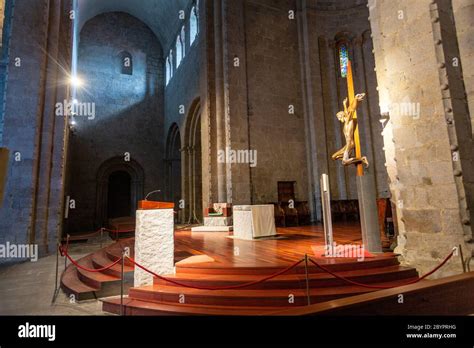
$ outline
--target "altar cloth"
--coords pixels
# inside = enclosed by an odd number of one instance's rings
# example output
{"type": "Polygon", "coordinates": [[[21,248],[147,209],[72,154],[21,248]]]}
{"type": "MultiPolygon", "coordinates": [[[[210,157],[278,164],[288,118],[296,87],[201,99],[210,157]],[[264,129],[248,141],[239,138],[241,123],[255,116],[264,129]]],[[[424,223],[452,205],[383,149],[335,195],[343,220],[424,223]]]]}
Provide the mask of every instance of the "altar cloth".
{"type": "Polygon", "coordinates": [[[263,237],[275,236],[276,232],[274,216],[274,209],[273,205],[242,205],[240,206],[234,206],[233,214],[234,216],[234,237],[238,239],[251,240],[263,237]]]}

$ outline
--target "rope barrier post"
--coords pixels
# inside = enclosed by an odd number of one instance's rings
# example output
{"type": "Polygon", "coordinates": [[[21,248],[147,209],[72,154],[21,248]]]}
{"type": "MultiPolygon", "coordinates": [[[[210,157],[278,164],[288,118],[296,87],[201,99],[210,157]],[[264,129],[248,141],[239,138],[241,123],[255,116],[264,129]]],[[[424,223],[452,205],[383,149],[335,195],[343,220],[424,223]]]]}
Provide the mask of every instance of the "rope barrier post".
{"type": "Polygon", "coordinates": [[[464,261],[463,250],[461,244],[459,244],[459,254],[463,270],[463,273],[466,273],[467,271],[466,269],[466,265],[464,261]]]}
{"type": "Polygon", "coordinates": [[[126,254],[126,251],[124,250],[122,251],[121,270],[121,296],[120,294],[121,299],[120,314],[122,317],[124,314],[124,307],[123,303],[124,289],[124,266],[126,254]]]}
{"type": "MultiPolygon", "coordinates": [[[[68,233],[66,241],[66,252],[68,251],[69,241],[70,236],[68,233]]],[[[64,271],[66,271],[67,265],[67,258],[65,255],[64,260],[65,258],[64,267],[64,271]]]]}
{"type": "Polygon", "coordinates": [[[58,292],[58,285],[59,267],[59,252],[60,244],[58,241],[56,251],[56,261],[55,280],[55,285],[52,301],[51,305],[52,304],[54,304],[56,300],[58,292]]]}
{"type": "Polygon", "coordinates": [[[309,255],[305,254],[304,263],[305,261],[305,269],[306,287],[306,292],[308,305],[311,305],[310,288],[309,284],[308,269],[308,256],[309,255]]]}

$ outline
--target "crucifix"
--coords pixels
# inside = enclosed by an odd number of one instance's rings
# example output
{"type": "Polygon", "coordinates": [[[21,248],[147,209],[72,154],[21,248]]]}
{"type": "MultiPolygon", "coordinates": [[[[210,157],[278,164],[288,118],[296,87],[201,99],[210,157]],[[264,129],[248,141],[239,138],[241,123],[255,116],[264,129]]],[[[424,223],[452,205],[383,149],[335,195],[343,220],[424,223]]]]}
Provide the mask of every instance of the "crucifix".
{"type": "Polygon", "coordinates": [[[366,95],[364,93],[355,95],[352,68],[350,59],[346,59],[347,69],[346,75],[348,91],[348,97],[344,101],[344,110],[337,114],[338,119],[344,124],[343,129],[346,145],[341,149],[332,155],[332,160],[340,160],[344,166],[356,165],[357,171],[357,177],[356,177],[358,196],[360,220],[361,220],[362,237],[365,249],[370,252],[382,252],[379,230],[378,217],[375,186],[365,172],[364,167],[368,168],[369,164],[366,157],[362,156],[360,142],[359,126],[357,120],[357,108],[359,103],[363,101],[366,95]],[[352,156],[355,149],[355,157],[352,156]]]}

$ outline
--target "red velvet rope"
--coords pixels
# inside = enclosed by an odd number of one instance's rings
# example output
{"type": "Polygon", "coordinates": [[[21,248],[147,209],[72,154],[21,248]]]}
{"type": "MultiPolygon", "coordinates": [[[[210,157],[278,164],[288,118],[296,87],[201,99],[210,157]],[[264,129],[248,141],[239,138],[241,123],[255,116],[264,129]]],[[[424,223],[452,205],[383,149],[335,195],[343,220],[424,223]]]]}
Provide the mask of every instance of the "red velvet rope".
{"type": "Polygon", "coordinates": [[[71,262],[73,264],[77,267],[85,271],[91,272],[93,273],[97,273],[105,271],[113,267],[119,263],[122,259],[122,257],[117,260],[108,266],[98,269],[92,269],[85,267],[81,265],[70,256],[67,251],[67,248],[63,249],[60,245],[59,249],[62,256],[66,256],[71,262]]]}
{"type": "Polygon", "coordinates": [[[128,257],[132,263],[141,269],[150,274],[160,279],[182,287],[197,289],[202,290],[227,290],[238,289],[262,283],[266,281],[279,276],[291,270],[297,266],[305,260],[303,259],[298,261],[284,269],[274,274],[268,276],[259,280],[243,284],[231,286],[221,287],[203,287],[193,286],[176,281],[159,275],[149,270],[143,266],[139,264],[134,260],[128,257]]]}
{"type": "MultiPolygon", "coordinates": [[[[116,233],[130,233],[135,232],[135,229],[131,230],[112,230],[107,228],[103,228],[104,233],[105,232],[116,233]]],[[[99,231],[100,233],[100,230],[99,231]]]]}
{"type": "MultiPolygon", "coordinates": [[[[201,290],[230,290],[243,288],[259,284],[288,272],[296,267],[304,261],[304,259],[300,260],[280,271],[276,273],[263,278],[259,280],[238,285],[222,287],[201,287],[185,284],[159,275],[151,271],[138,263],[133,259],[127,256],[127,257],[134,265],[148,273],[162,280],[179,286],[201,290]]],[[[389,289],[405,285],[409,285],[417,283],[433,274],[441,268],[453,257],[455,250],[454,250],[445,258],[441,264],[431,271],[418,279],[405,283],[391,286],[375,285],[371,285],[360,283],[339,275],[333,272],[310,258],[309,261],[322,270],[341,280],[354,285],[374,289],[389,289]]],[[[58,246],[61,256],[65,256],[77,267],[86,271],[95,273],[102,272],[111,268],[121,262],[123,257],[120,258],[108,266],[98,269],[90,269],[80,265],[68,254],[69,239],[67,239],[66,247],[58,246]]]]}
{"type": "Polygon", "coordinates": [[[417,283],[431,275],[437,271],[447,263],[451,259],[455,252],[454,249],[443,261],[443,262],[430,272],[419,278],[415,280],[406,283],[395,285],[390,286],[374,285],[370,285],[356,282],[339,275],[333,272],[311,259],[309,259],[315,266],[337,278],[354,285],[368,288],[377,289],[388,289],[397,287],[405,285],[409,285],[417,283]]]}

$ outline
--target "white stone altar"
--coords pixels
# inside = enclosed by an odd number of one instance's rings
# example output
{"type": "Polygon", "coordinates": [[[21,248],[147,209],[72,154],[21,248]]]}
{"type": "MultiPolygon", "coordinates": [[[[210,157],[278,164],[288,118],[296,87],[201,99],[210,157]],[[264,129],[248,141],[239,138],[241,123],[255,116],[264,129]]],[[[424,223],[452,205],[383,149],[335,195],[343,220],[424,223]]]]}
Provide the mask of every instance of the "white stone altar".
{"type": "MultiPolygon", "coordinates": [[[[153,209],[151,210],[138,210],[136,217],[135,246],[135,261],[158,275],[175,274],[174,259],[174,209],[153,209]]],[[[153,284],[153,276],[146,272],[135,266],[134,275],[134,286],[139,287],[153,284]]]]}
{"type": "Polygon", "coordinates": [[[258,238],[275,236],[276,232],[274,214],[274,205],[241,205],[239,206],[234,206],[233,210],[234,224],[234,238],[246,240],[252,240],[258,238]]]}

